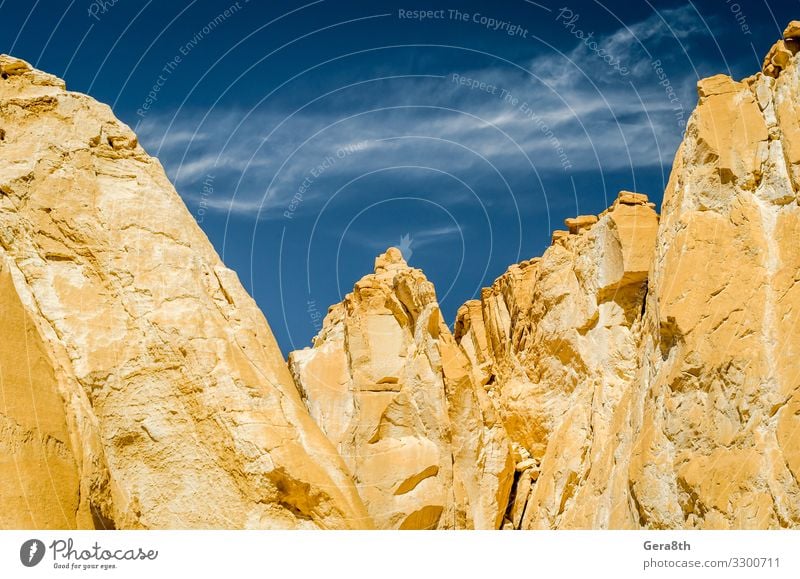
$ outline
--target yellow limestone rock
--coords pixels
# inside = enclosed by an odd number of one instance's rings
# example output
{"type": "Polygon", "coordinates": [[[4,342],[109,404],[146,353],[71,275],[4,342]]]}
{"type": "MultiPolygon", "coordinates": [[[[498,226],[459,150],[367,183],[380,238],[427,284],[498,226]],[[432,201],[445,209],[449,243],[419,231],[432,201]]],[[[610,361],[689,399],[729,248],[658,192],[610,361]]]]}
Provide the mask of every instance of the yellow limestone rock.
{"type": "Polygon", "coordinates": [[[61,368],[69,363],[64,353],[54,351],[41,333],[46,330],[26,306],[31,296],[18,294],[7,259],[3,257],[0,263],[0,326],[5,347],[0,348],[0,486],[0,529],[64,529],[102,527],[108,526],[102,515],[110,511],[110,496],[106,465],[96,425],[92,423],[91,410],[77,398],[70,399],[68,392],[76,386],[61,368]],[[98,492],[89,492],[94,485],[98,492]]]}
{"type": "Polygon", "coordinates": [[[630,491],[635,525],[654,528],[775,528],[800,526],[800,489],[798,485],[798,411],[800,399],[800,333],[797,322],[800,300],[798,235],[800,231],[800,208],[797,203],[798,91],[800,80],[794,56],[776,79],[760,74],[749,85],[728,80],[726,93],[702,96],[678,153],[665,196],[643,327],[639,377],[644,392],[631,404],[630,425],[635,434],[630,465],[630,491]]]}
{"type": "Polygon", "coordinates": [[[347,462],[359,492],[378,527],[391,529],[466,528],[497,529],[502,522],[515,469],[509,440],[484,389],[475,380],[469,360],[456,343],[441,316],[433,287],[420,270],[408,267],[398,249],[392,248],[375,260],[375,272],[357,282],[352,293],[330,309],[313,347],[290,353],[289,364],[311,414],[347,462]]]}
{"type": "Polygon", "coordinates": [[[783,33],[783,37],[785,40],[797,38],[800,38],[800,21],[794,20],[788,24],[783,33]]]}
{"type": "Polygon", "coordinates": [[[264,317],[231,271],[225,268],[165,176],[160,164],[146,154],[129,128],[115,119],[109,108],[84,95],[65,91],[64,83],[12,57],[0,56],[0,387],[0,483],[0,527],[73,528],[362,528],[372,524],[341,457],[309,416],[264,317]]]}
{"type": "Polygon", "coordinates": [[[702,175],[703,181],[696,184],[698,188],[709,188],[707,193],[700,197],[699,202],[707,201],[710,205],[717,202],[716,188],[741,178],[740,187],[754,187],[761,164],[760,154],[763,150],[756,143],[768,141],[767,127],[754,94],[746,86],[723,75],[718,75],[697,83],[700,97],[691,131],[686,133],[691,137],[695,137],[694,144],[697,148],[697,155],[706,159],[702,166],[711,169],[702,175]]]}
{"type": "Polygon", "coordinates": [[[567,218],[564,223],[568,228],[570,234],[576,234],[585,229],[588,229],[598,221],[597,216],[591,215],[584,215],[574,218],[567,218]]]}
{"type": "Polygon", "coordinates": [[[772,52],[769,71],[738,83],[721,74],[698,83],[699,100],[674,163],[659,222],[646,201],[623,193],[586,233],[559,239],[534,266],[514,266],[481,296],[480,309],[473,303],[461,309],[455,335],[483,382],[491,386],[499,412],[513,442],[521,468],[527,468],[526,454],[536,461],[536,477],[516,476],[506,528],[619,528],[758,529],[800,527],[800,327],[796,316],[800,309],[800,209],[798,198],[800,78],[795,56],[772,52]]]}
{"type": "Polygon", "coordinates": [[[766,57],[763,71],[739,83],[722,74],[698,82],[699,99],[674,163],[659,219],[646,195],[625,191],[601,215],[570,218],[541,257],[516,264],[459,309],[452,335],[442,319],[432,284],[391,248],[328,315],[313,347],[290,354],[290,376],[264,318],[193,222],[161,170],[108,108],[64,89],[62,82],[10,57],[0,57],[0,481],[0,526],[37,528],[146,527],[387,528],[565,528],[738,529],[800,528],[800,117],[800,74],[796,60],[800,26],[795,20],[766,57]]]}
{"type": "Polygon", "coordinates": [[[615,466],[614,456],[624,417],[621,403],[635,386],[637,338],[646,286],[645,281],[655,247],[658,218],[644,195],[622,192],[616,202],[582,235],[572,235],[547,249],[541,258],[512,267],[481,295],[480,306],[472,302],[459,311],[454,334],[476,371],[478,381],[486,383],[519,456],[509,526],[516,528],[611,527],[615,496],[625,494],[628,473],[615,466]]]}
{"type": "Polygon", "coordinates": [[[552,232],[551,239],[552,243],[555,243],[569,236],[570,232],[563,230],[555,230],[552,232]]]}
{"type": "Polygon", "coordinates": [[[620,191],[613,207],[615,207],[619,204],[630,205],[648,205],[649,201],[647,195],[639,193],[627,191],[620,191]]]}

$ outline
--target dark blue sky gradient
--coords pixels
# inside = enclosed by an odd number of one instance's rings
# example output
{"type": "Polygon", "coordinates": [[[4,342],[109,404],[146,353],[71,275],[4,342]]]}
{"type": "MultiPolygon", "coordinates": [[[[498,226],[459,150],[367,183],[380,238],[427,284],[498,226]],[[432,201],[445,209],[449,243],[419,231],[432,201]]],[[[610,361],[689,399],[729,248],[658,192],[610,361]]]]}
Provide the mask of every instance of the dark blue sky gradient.
{"type": "Polygon", "coordinates": [[[136,129],[148,153],[158,156],[201,227],[262,307],[284,351],[307,346],[318,328],[318,316],[351,289],[354,282],[372,269],[374,257],[390,245],[399,245],[435,284],[447,320],[452,322],[456,309],[515,262],[541,254],[565,217],[602,211],[622,188],[644,192],[659,204],[684,122],[696,103],[696,79],[721,72],[740,78],[758,71],[760,60],[790,19],[800,17],[800,1],[609,2],[581,1],[426,2],[322,1],[315,2],[84,0],[0,1],[0,52],[10,53],[65,79],[69,88],[110,104],[118,117],[136,129]],[[400,10],[436,10],[439,17],[423,21],[400,17],[400,10]],[[465,20],[453,17],[452,8],[468,15],[465,20]],[[485,84],[472,88],[459,78],[485,84]]]}

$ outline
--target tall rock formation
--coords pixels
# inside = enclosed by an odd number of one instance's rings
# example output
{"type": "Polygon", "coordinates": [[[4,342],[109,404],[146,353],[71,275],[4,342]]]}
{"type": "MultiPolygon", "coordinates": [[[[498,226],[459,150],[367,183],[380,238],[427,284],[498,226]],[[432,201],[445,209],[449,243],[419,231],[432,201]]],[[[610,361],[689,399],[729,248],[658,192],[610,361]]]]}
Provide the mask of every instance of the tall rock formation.
{"type": "Polygon", "coordinates": [[[63,82],[16,59],[0,55],[0,449],[0,528],[341,528],[368,527],[372,525],[341,458],[306,411],[264,317],[231,271],[226,269],[168,181],[160,164],[146,154],[129,128],[115,119],[110,108],[82,95],[66,91],[63,82]]]}
{"type": "Polygon", "coordinates": [[[391,248],[327,316],[313,347],[291,353],[288,368],[261,313],[198,229],[156,162],[145,154],[128,128],[90,98],[66,91],[62,82],[10,57],[0,56],[0,487],[0,527],[7,528],[290,528],[495,529],[637,528],[758,529],[800,527],[800,111],[800,22],[793,22],[766,57],[762,72],[739,82],[721,74],[698,82],[699,101],[675,160],[660,218],[645,195],[623,191],[606,212],[569,219],[542,256],[515,265],[458,312],[452,334],[442,318],[432,284],[391,248]]]}
{"type": "Polygon", "coordinates": [[[648,298],[640,359],[641,392],[631,404],[631,429],[636,434],[630,464],[630,489],[636,509],[636,524],[653,528],[775,528],[800,526],[800,331],[798,327],[800,308],[800,210],[797,193],[800,164],[800,76],[795,55],[798,41],[790,37],[798,28],[789,26],[786,39],[776,44],[763,72],[738,83],[721,74],[698,83],[700,99],[676,158],[665,197],[648,298]]]}
{"type": "Polygon", "coordinates": [[[699,101],[676,157],[658,225],[643,197],[623,192],[610,210],[600,217],[584,216],[567,221],[570,232],[554,232],[554,243],[541,258],[513,266],[474,302],[468,302],[460,311],[454,334],[471,361],[477,378],[487,384],[517,451],[531,456],[530,475],[517,478],[507,524],[516,528],[645,528],[758,529],[800,526],[800,329],[800,271],[798,185],[800,170],[800,75],[795,54],[800,46],[800,23],[793,22],[767,56],[762,72],[739,83],[722,74],[698,82],[699,101]]]}
{"type": "Polygon", "coordinates": [[[481,300],[466,303],[458,312],[454,334],[477,371],[477,379],[486,386],[514,443],[522,467],[515,483],[515,495],[508,513],[508,526],[515,528],[600,527],[611,526],[616,496],[628,486],[625,470],[617,468],[614,455],[619,436],[625,432],[619,403],[636,387],[636,357],[647,274],[654,250],[658,218],[646,196],[622,191],[611,208],[599,216],[583,216],[565,221],[570,231],[557,231],[542,257],[513,266],[481,295],[481,300]]]}
{"type": "Polygon", "coordinates": [[[474,382],[468,359],[459,349],[440,313],[433,286],[419,270],[408,267],[398,249],[392,248],[375,260],[375,272],[362,278],[342,302],[331,307],[313,347],[290,353],[289,364],[311,414],[338,449],[353,473],[354,481],[378,528],[405,529],[498,528],[501,524],[514,470],[509,441],[484,390],[474,382]]]}

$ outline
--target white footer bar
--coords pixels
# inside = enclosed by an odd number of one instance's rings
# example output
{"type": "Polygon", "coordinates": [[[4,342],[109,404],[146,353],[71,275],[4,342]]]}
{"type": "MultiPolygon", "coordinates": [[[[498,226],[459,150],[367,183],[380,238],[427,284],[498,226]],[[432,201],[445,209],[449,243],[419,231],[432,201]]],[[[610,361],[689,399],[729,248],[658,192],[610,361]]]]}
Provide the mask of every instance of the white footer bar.
{"type": "Polygon", "coordinates": [[[123,531],[89,532],[1,531],[0,536],[0,577],[107,577],[111,579],[180,576],[193,572],[202,577],[245,577],[244,572],[259,577],[302,578],[310,577],[397,578],[457,577],[536,578],[552,576],[665,577],[800,577],[800,531],[664,531],[660,532],[624,531],[367,532],[241,531],[123,531]]]}

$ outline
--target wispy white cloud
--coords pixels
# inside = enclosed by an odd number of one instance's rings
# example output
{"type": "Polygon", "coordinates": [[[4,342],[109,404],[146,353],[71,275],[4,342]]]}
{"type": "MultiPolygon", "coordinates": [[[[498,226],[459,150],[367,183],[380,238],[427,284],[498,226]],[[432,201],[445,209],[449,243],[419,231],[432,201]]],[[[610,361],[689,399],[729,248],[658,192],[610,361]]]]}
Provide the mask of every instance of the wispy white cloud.
{"type": "MultiPolygon", "coordinates": [[[[651,67],[651,60],[665,41],[683,42],[704,31],[686,5],[626,26],[598,40],[607,50],[631,66],[629,79],[616,74],[578,41],[566,55],[551,53],[537,57],[521,69],[495,67],[456,72],[460,75],[486,84],[494,89],[470,88],[454,81],[452,75],[401,78],[363,84],[295,111],[276,110],[268,105],[252,110],[181,111],[179,115],[149,115],[138,129],[145,147],[159,156],[184,197],[213,210],[255,215],[263,219],[279,218],[297,204],[306,210],[327,202],[341,187],[340,197],[379,174],[385,176],[389,184],[418,179],[433,171],[465,186],[447,188],[447,195],[468,198],[481,179],[533,181],[535,173],[558,173],[668,165],[682,135],[676,119],[676,105],[687,119],[694,104],[695,73],[685,67],[668,79],[678,101],[670,98],[651,67]],[[215,175],[213,196],[203,191],[200,184],[207,175],[215,175]],[[651,46],[649,58],[642,45],[651,46]]],[[[417,243],[426,243],[419,233],[417,243]]]]}
{"type": "Polygon", "coordinates": [[[399,247],[403,245],[413,250],[418,250],[433,244],[440,243],[443,238],[458,238],[467,235],[468,228],[465,224],[449,225],[416,228],[406,234],[402,234],[399,238],[392,237],[385,239],[377,237],[373,234],[363,234],[356,232],[348,233],[348,241],[365,247],[374,253],[382,251],[392,245],[399,247]]]}

